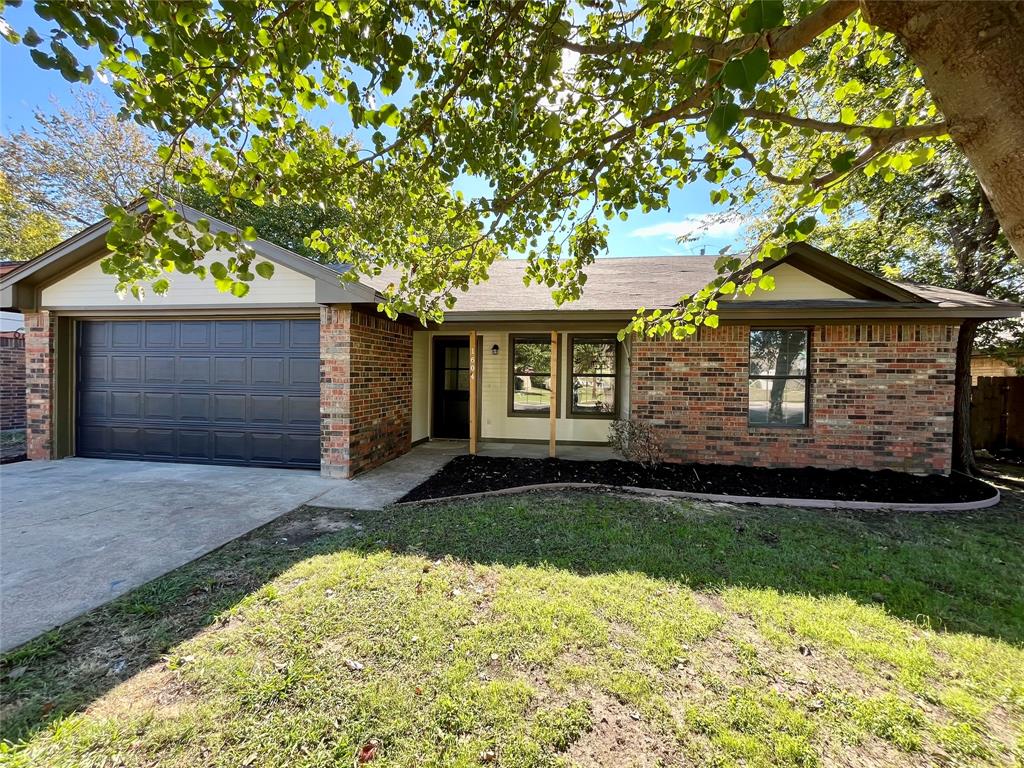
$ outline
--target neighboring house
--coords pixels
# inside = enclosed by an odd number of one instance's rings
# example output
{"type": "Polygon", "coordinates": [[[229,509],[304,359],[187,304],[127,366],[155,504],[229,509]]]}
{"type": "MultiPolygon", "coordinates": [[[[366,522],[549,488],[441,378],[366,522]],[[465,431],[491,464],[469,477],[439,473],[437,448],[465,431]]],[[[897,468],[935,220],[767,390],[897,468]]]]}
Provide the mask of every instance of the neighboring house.
{"type": "MultiPolygon", "coordinates": [[[[24,317],[18,312],[0,311],[0,431],[21,430],[25,428],[25,384],[24,317]]],[[[8,261],[0,261],[0,278],[18,268],[23,266],[24,262],[8,261]]]]}
{"type": "Polygon", "coordinates": [[[973,383],[977,385],[979,377],[1018,377],[1024,369],[1024,352],[997,357],[989,353],[976,353],[971,356],[971,374],[973,383]]]}
{"type": "Polygon", "coordinates": [[[27,327],[28,451],[32,459],[81,456],[294,467],[320,467],[324,476],[349,477],[393,459],[422,439],[453,438],[487,441],[605,443],[610,418],[633,418],[654,425],[671,460],[777,466],[889,468],[919,472],[950,471],[956,340],[961,320],[1019,316],[1020,306],[951,290],[888,282],[805,245],[791,245],[788,256],[770,267],[778,288],[721,304],[721,326],[682,341],[637,339],[618,344],[616,334],[637,307],[665,307],[714,278],[714,257],[602,258],[590,267],[583,299],[558,308],[544,286],[523,286],[521,261],[501,261],[489,268],[490,279],[461,297],[442,325],[424,328],[410,317],[392,321],[375,311],[380,295],[368,281],[340,284],[337,271],[260,240],[252,245],[258,256],[277,265],[272,281],[257,280],[245,300],[216,292],[213,282],[175,273],[168,295],[119,301],[99,266],[109,223],[101,221],[0,280],[0,308],[23,311],[27,327]]]}

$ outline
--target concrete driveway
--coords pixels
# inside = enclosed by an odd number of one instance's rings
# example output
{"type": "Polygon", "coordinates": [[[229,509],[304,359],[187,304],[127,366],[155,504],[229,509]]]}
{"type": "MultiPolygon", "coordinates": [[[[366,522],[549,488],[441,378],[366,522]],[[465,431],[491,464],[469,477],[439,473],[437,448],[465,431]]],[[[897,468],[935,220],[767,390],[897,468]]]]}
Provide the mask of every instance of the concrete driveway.
{"type": "Polygon", "coordinates": [[[75,458],[46,462],[26,462],[0,466],[0,651],[9,649],[188,562],[303,504],[348,508],[377,508],[395,500],[451,456],[408,455],[352,481],[323,479],[314,471],[173,464],[75,458]]]}

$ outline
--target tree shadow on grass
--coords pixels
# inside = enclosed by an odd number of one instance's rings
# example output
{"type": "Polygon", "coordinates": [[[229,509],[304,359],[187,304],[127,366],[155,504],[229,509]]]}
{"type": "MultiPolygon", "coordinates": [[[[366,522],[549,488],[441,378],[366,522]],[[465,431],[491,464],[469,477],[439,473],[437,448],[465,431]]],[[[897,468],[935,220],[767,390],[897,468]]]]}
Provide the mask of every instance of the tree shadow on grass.
{"type": "Polygon", "coordinates": [[[302,559],[340,551],[415,553],[435,558],[448,556],[480,564],[548,566],[585,574],[628,571],[684,583],[697,590],[738,585],[813,596],[846,595],[865,604],[881,604],[889,614],[944,630],[984,635],[1017,644],[1024,642],[1024,495],[1008,490],[1001,506],[972,513],[937,515],[819,511],[650,500],[593,492],[537,493],[462,503],[393,508],[376,512],[300,509],[4,655],[0,668],[2,739],[22,742],[58,718],[83,709],[114,686],[162,659],[172,648],[218,621],[224,612],[302,559]]]}
{"type": "Polygon", "coordinates": [[[22,742],[54,721],[82,709],[114,687],[162,658],[174,647],[219,621],[225,612],[296,563],[310,557],[344,548],[359,532],[345,511],[300,508],[132,591],[0,656],[0,741],[22,742]]]}

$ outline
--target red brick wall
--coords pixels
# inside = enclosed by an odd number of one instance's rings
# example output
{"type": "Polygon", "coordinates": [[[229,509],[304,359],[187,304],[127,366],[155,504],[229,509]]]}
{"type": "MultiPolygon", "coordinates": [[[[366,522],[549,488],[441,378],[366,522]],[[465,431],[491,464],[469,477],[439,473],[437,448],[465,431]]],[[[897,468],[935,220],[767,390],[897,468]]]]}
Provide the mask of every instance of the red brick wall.
{"type": "Polygon", "coordinates": [[[19,430],[25,428],[25,403],[26,399],[25,378],[25,336],[10,334],[0,337],[0,430],[19,430]]]}
{"type": "Polygon", "coordinates": [[[26,452],[29,459],[49,459],[52,455],[52,425],[51,421],[52,407],[54,348],[53,317],[46,311],[25,314],[26,342],[25,372],[26,382],[26,452]]]}
{"type": "Polygon", "coordinates": [[[350,477],[384,463],[408,451],[411,445],[412,399],[412,328],[381,316],[341,305],[321,308],[321,474],[333,477],[350,477]]]}
{"type": "Polygon", "coordinates": [[[810,336],[810,407],[808,428],[749,427],[747,423],[749,326],[731,325],[702,330],[696,337],[682,341],[634,340],[631,349],[631,417],[654,425],[671,460],[778,467],[853,467],[948,473],[951,465],[952,418],[957,325],[876,323],[813,326],[810,336]]]}

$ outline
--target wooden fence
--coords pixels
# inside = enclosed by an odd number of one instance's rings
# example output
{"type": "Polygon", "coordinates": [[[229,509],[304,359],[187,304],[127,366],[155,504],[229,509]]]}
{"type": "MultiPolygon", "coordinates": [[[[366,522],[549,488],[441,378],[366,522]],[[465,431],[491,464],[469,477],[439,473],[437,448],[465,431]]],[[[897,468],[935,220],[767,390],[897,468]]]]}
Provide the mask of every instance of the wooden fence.
{"type": "Polygon", "coordinates": [[[971,414],[971,433],[973,446],[977,449],[1005,448],[1024,449],[1024,377],[980,377],[972,389],[971,414]]]}

